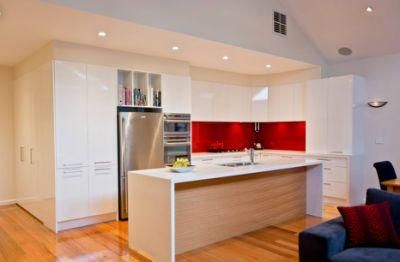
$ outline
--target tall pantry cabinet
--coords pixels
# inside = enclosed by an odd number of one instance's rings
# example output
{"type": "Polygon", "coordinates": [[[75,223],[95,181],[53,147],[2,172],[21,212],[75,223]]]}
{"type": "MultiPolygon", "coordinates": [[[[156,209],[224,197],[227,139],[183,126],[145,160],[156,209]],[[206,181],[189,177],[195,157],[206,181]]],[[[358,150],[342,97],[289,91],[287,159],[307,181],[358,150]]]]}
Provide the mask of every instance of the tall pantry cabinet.
{"type": "Polygon", "coordinates": [[[117,164],[116,131],[117,99],[117,70],[113,68],[60,61],[55,61],[47,65],[48,73],[40,75],[37,70],[26,75],[35,75],[25,80],[26,76],[20,77],[17,81],[15,97],[22,95],[21,101],[16,103],[16,128],[30,126],[29,130],[25,128],[17,132],[16,145],[19,149],[16,168],[17,174],[17,202],[41,220],[50,228],[57,231],[116,218],[117,164]],[[36,107],[46,107],[42,121],[37,121],[24,113],[29,111],[33,114],[40,116],[39,111],[36,107]],[[46,166],[46,175],[42,175],[38,169],[40,165],[46,166]],[[45,88],[40,83],[39,79],[45,79],[50,83],[45,88]],[[42,145],[47,146],[44,154],[40,154],[42,145]],[[42,102],[36,97],[45,94],[42,102]],[[39,127],[44,123],[48,123],[47,127],[39,127]],[[47,192],[46,196],[40,196],[43,192],[47,192]],[[33,136],[31,130],[37,130],[33,136]],[[26,166],[32,167],[28,172],[26,166]],[[39,211],[45,211],[45,216],[39,211]],[[42,132],[48,136],[43,137],[42,132]]]}

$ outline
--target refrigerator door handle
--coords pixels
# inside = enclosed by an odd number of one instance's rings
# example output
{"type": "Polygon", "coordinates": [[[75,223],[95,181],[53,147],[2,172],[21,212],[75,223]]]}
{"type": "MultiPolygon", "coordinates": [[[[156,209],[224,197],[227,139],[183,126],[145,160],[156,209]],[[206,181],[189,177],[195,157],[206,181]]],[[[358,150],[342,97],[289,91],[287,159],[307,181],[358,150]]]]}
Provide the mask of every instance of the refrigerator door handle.
{"type": "Polygon", "coordinates": [[[120,168],[121,172],[120,177],[125,177],[126,175],[125,158],[126,158],[125,154],[126,150],[126,146],[125,129],[125,119],[122,115],[121,117],[121,123],[120,134],[121,142],[120,146],[121,150],[121,157],[122,161],[120,161],[120,168]]]}

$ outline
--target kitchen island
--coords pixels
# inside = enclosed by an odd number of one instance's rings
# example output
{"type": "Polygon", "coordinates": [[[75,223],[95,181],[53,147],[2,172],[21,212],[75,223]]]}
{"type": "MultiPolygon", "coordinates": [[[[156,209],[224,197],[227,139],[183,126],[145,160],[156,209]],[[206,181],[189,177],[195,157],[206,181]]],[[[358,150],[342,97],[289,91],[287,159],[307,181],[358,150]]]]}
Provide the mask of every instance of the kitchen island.
{"type": "Polygon", "coordinates": [[[128,184],[129,206],[129,244],[130,248],[154,261],[174,261],[176,255],[229,238],[307,215],[322,216],[322,161],[308,160],[281,159],[260,162],[254,165],[234,167],[215,165],[198,165],[192,173],[173,174],[166,168],[133,171],[129,172],[128,184]]]}

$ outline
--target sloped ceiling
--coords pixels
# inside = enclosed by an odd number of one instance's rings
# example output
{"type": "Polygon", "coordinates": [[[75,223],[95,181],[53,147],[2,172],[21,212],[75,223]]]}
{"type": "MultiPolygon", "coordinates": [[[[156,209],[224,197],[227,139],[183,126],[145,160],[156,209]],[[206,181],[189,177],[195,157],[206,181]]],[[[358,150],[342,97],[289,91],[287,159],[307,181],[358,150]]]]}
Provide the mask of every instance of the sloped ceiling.
{"type": "Polygon", "coordinates": [[[318,50],[296,25],[295,21],[288,17],[289,28],[287,37],[282,37],[272,32],[273,10],[285,12],[285,8],[281,4],[280,0],[239,0],[235,1],[229,0],[140,0],[86,0],[82,1],[70,0],[43,0],[43,1],[101,15],[180,33],[248,49],[319,65],[325,62],[318,50]]]}
{"type": "Polygon", "coordinates": [[[281,0],[282,3],[305,33],[315,44],[328,62],[337,62],[390,54],[400,52],[400,0],[281,0]],[[353,50],[353,54],[347,57],[339,55],[336,50],[341,47],[348,47],[353,50]],[[365,11],[368,6],[373,6],[373,12],[369,13],[365,11]]]}

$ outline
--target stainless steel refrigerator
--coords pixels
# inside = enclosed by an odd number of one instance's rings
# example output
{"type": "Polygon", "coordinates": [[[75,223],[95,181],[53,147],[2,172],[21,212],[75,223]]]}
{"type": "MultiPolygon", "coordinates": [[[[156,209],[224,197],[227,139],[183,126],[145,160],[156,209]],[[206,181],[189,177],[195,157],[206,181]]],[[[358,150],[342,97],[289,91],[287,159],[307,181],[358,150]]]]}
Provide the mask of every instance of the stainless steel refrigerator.
{"type": "Polygon", "coordinates": [[[119,213],[119,217],[122,221],[128,218],[128,171],[163,167],[164,163],[163,148],[163,115],[159,109],[154,109],[126,108],[118,107],[119,159],[119,189],[118,193],[119,213]]]}

